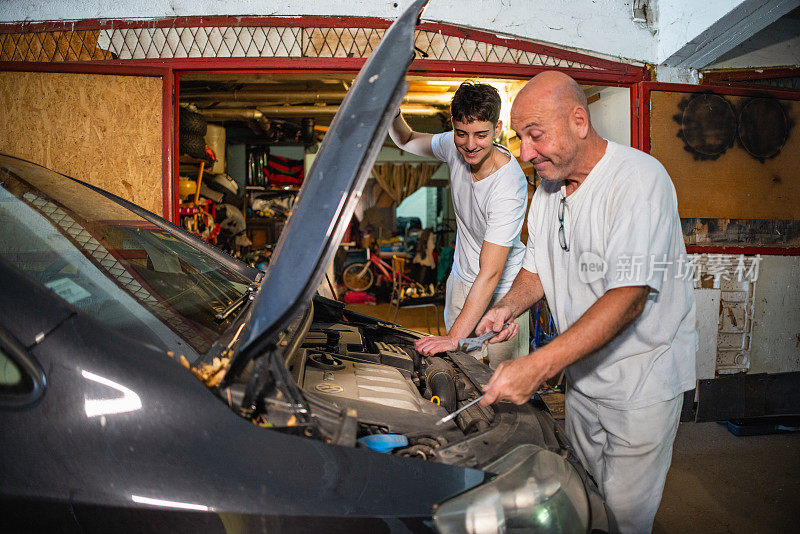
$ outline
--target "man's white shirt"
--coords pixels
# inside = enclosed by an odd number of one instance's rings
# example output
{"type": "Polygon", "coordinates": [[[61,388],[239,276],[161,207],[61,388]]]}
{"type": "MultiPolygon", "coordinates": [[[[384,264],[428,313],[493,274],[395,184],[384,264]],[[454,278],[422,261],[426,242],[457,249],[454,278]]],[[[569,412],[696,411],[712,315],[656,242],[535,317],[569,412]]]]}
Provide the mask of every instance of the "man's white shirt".
{"type": "Polygon", "coordinates": [[[453,131],[434,135],[431,141],[431,147],[435,156],[449,165],[451,188],[457,225],[457,235],[452,273],[464,283],[471,285],[478,274],[480,253],[484,241],[511,248],[500,280],[494,293],[507,293],[521,266],[525,248],[519,238],[524,220],[527,203],[527,183],[523,172],[515,158],[502,145],[494,145],[510,156],[510,161],[482,180],[473,182],[470,166],[463,158],[454,144],[453,131]]]}
{"type": "Polygon", "coordinates": [[[589,356],[569,366],[567,370],[568,384],[584,395],[610,408],[635,409],[671,399],[695,386],[695,356],[697,340],[692,276],[686,276],[687,260],[674,187],[666,171],[658,161],[645,153],[609,141],[605,154],[578,188],[567,198],[563,186],[543,180],[534,195],[528,219],[529,236],[522,267],[531,273],[538,273],[559,332],[569,329],[607,290],[627,286],[650,286],[651,290],[641,315],[608,344],[589,356]],[[562,198],[566,198],[563,210],[564,236],[570,251],[562,250],[559,237],[559,212],[562,198]]]}

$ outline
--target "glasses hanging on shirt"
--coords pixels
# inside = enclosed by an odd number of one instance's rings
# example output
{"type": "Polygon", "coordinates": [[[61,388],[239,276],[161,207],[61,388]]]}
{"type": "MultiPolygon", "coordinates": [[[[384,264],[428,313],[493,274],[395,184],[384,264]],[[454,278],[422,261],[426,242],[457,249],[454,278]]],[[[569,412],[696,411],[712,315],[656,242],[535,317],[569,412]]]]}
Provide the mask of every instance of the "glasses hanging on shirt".
{"type": "Polygon", "coordinates": [[[564,226],[564,218],[566,206],[566,197],[562,195],[559,205],[557,213],[558,218],[559,222],[559,226],[558,235],[559,243],[562,249],[567,252],[570,250],[569,245],[567,238],[567,233],[564,226]]]}

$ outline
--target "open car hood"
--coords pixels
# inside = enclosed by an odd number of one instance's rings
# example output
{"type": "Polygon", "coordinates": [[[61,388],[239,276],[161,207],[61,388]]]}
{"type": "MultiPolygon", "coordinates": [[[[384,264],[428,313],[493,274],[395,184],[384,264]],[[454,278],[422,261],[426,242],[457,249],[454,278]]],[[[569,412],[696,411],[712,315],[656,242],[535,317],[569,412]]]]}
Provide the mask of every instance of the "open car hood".
{"type": "Polygon", "coordinates": [[[387,134],[389,125],[397,111],[407,90],[405,75],[414,57],[414,34],[416,25],[428,0],[417,0],[391,25],[362,68],[336,114],[319,150],[277,244],[271,264],[255,297],[249,319],[242,334],[237,359],[242,363],[274,345],[279,334],[298,313],[298,307],[308,303],[321,282],[355,209],[378,152],[387,134]]]}

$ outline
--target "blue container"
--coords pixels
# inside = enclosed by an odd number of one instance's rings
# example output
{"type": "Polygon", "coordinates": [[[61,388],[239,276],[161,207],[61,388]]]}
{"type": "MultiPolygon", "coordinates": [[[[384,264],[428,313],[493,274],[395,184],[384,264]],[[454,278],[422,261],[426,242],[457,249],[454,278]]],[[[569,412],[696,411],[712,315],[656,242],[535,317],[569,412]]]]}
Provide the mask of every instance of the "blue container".
{"type": "Polygon", "coordinates": [[[408,441],[406,436],[398,434],[376,434],[363,437],[357,441],[371,450],[383,453],[387,453],[396,448],[408,446],[408,441]]]}

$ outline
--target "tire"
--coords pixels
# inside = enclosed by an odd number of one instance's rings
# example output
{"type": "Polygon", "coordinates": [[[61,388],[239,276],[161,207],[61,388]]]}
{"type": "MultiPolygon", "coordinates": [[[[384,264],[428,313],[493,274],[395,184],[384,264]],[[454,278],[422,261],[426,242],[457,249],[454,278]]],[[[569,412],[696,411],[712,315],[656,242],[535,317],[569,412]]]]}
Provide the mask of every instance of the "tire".
{"type": "Polygon", "coordinates": [[[366,264],[364,263],[355,263],[346,267],[342,275],[343,282],[345,286],[352,291],[357,291],[361,292],[365,291],[371,287],[374,281],[374,275],[372,269],[368,268],[360,277],[359,274],[366,264]]]}
{"type": "Polygon", "coordinates": [[[205,158],[205,139],[201,136],[194,134],[186,134],[182,132],[179,135],[179,152],[197,158],[205,158]]]}
{"type": "Polygon", "coordinates": [[[207,132],[207,121],[203,114],[197,113],[185,108],[181,108],[179,112],[179,132],[182,134],[195,134],[204,137],[207,132]]]}

